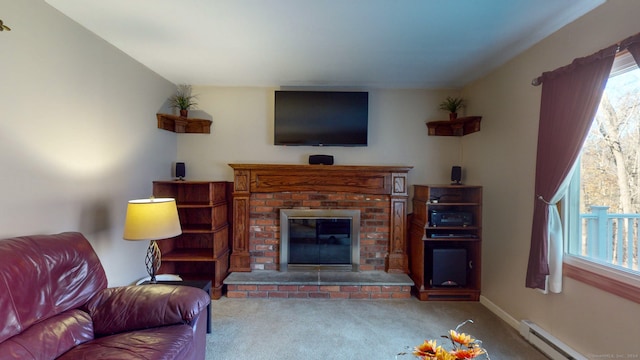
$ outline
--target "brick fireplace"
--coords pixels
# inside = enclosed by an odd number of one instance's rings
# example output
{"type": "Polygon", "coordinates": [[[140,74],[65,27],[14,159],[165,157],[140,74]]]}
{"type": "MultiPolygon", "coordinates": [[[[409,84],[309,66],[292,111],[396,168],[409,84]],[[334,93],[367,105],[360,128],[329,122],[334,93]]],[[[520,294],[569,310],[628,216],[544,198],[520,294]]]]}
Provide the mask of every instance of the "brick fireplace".
{"type": "Polygon", "coordinates": [[[233,235],[230,272],[245,272],[265,270],[279,270],[280,252],[280,209],[308,208],[313,209],[359,209],[361,214],[359,271],[385,271],[391,273],[408,273],[406,244],[407,174],[411,167],[401,166],[340,166],[306,165],[242,164],[230,164],[234,171],[233,210],[233,235]]]}
{"type": "Polygon", "coordinates": [[[353,299],[374,299],[409,298],[413,283],[408,276],[408,262],[406,237],[407,199],[407,174],[411,167],[401,166],[357,166],[230,164],[234,171],[232,252],[230,258],[230,274],[225,280],[227,297],[238,298],[255,297],[353,299]],[[280,209],[358,210],[360,222],[358,271],[289,271],[280,268],[280,209]]]}

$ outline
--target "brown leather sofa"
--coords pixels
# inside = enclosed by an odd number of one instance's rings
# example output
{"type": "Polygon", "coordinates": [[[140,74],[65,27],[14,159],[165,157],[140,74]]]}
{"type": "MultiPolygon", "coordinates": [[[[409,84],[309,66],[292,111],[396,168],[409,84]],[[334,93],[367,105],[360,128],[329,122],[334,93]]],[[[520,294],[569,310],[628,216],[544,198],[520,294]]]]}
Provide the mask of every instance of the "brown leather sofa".
{"type": "Polygon", "coordinates": [[[107,288],[107,279],[101,263],[87,239],[81,233],[70,232],[61,234],[18,237],[0,240],[0,359],[119,359],[204,359],[206,343],[206,309],[211,299],[205,291],[194,287],[163,285],[148,285],[107,288]]]}

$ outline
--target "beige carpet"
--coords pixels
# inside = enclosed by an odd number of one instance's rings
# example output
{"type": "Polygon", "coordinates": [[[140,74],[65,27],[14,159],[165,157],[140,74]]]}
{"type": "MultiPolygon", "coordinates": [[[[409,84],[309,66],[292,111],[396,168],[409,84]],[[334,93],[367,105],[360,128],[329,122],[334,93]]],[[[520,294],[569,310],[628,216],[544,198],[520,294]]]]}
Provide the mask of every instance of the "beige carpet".
{"type": "MultiPolygon", "coordinates": [[[[296,360],[394,360],[397,354],[422,343],[426,339],[437,339],[439,343],[449,345],[440,337],[468,318],[475,322],[460,329],[483,341],[483,346],[488,350],[492,360],[511,359],[535,360],[547,358],[522,339],[516,330],[504,322],[478,302],[421,302],[414,298],[406,300],[374,300],[274,299],[231,299],[225,297],[212,303],[212,333],[207,335],[207,360],[255,360],[259,359],[296,360]]],[[[415,358],[411,355],[397,356],[398,360],[415,358]]]]}

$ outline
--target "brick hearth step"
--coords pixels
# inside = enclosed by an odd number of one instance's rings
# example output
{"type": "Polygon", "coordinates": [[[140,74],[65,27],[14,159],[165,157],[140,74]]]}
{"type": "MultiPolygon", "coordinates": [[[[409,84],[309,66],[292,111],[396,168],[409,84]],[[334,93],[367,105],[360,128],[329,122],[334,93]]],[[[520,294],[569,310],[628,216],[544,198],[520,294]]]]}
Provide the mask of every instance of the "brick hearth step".
{"type": "Polygon", "coordinates": [[[410,298],[413,283],[407,274],[392,274],[381,271],[365,271],[359,272],[337,271],[288,271],[284,272],[263,270],[264,271],[239,272],[232,273],[223,281],[227,288],[227,297],[232,298],[315,298],[338,299],[377,299],[410,298]]]}

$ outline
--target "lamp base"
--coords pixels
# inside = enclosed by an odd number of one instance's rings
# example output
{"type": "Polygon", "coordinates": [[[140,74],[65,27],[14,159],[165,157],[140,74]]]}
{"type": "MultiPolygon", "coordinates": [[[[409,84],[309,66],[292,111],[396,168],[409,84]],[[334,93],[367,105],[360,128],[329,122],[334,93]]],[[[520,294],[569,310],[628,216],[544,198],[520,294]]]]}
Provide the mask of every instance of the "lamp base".
{"type": "Polygon", "coordinates": [[[156,274],[161,264],[161,252],[155,240],[151,240],[147,252],[145,259],[145,263],[148,273],[150,277],[150,283],[156,283],[156,274]]]}

